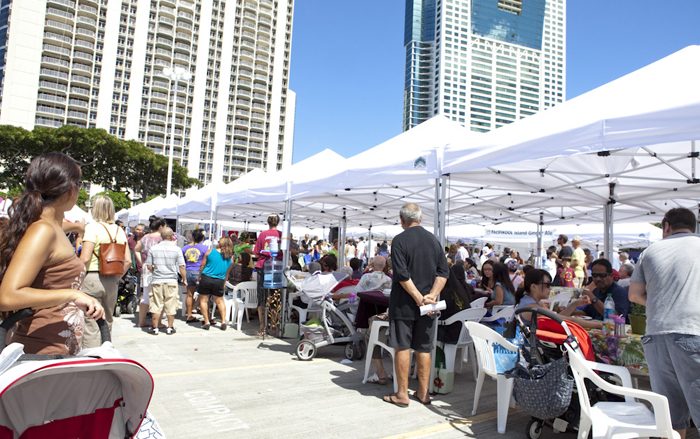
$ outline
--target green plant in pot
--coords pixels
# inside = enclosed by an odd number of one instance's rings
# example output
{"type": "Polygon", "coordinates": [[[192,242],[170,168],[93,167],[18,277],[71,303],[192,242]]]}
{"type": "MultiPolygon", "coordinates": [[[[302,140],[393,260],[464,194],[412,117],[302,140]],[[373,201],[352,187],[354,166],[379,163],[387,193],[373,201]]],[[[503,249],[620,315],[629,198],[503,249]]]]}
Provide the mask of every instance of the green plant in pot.
{"type": "Polygon", "coordinates": [[[636,303],[632,303],[630,311],[630,318],[631,330],[633,334],[644,335],[646,328],[646,307],[642,305],[636,303]]]}

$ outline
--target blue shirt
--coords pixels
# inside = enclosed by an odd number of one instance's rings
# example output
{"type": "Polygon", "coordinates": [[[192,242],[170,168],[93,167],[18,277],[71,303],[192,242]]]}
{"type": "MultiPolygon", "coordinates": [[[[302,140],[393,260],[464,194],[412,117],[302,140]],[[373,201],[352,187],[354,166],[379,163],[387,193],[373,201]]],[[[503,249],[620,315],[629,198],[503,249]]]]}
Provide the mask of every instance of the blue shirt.
{"type": "Polygon", "coordinates": [[[202,274],[212,278],[219,279],[225,279],[227,271],[231,263],[231,258],[225,260],[220,253],[215,249],[211,249],[211,251],[207,257],[207,261],[202,274]]]}
{"type": "Polygon", "coordinates": [[[494,290],[491,295],[490,299],[493,300],[497,299],[496,298],[495,287],[496,286],[501,286],[504,292],[503,302],[500,304],[504,306],[507,305],[515,305],[515,297],[513,293],[503,285],[499,282],[496,282],[495,286],[494,285],[494,290]]]}
{"type": "MultiPolygon", "coordinates": [[[[609,294],[611,294],[615,304],[616,314],[624,316],[628,321],[628,316],[630,304],[627,290],[619,285],[614,281],[607,290],[594,289],[594,294],[603,304],[609,294]]],[[[603,321],[603,315],[597,312],[593,304],[585,306],[583,310],[590,318],[603,321]]]]}

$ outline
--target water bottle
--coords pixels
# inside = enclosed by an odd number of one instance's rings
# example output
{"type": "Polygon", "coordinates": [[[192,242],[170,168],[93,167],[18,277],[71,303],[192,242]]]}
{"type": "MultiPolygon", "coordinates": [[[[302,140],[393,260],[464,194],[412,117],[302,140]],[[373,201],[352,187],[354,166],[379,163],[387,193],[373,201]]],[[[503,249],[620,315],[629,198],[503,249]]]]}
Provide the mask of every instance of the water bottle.
{"type": "Polygon", "coordinates": [[[269,245],[269,249],[270,253],[273,258],[279,253],[279,246],[278,237],[274,236],[270,238],[269,245]]]}
{"type": "Polygon", "coordinates": [[[613,299],[611,294],[608,294],[606,298],[604,303],[603,324],[603,332],[611,335],[614,333],[615,323],[613,317],[612,317],[615,313],[615,303],[613,299]]]}

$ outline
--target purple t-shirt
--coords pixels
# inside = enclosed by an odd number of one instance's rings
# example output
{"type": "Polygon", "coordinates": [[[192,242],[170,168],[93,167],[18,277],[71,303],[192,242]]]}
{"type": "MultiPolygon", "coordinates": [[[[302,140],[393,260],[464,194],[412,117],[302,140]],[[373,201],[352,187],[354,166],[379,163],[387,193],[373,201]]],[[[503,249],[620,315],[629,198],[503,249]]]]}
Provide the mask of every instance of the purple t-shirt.
{"type": "Polygon", "coordinates": [[[203,244],[195,244],[193,245],[188,245],[182,248],[182,252],[184,257],[187,271],[199,271],[201,266],[202,260],[204,256],[209,249],[209,247],[203,244]]]}

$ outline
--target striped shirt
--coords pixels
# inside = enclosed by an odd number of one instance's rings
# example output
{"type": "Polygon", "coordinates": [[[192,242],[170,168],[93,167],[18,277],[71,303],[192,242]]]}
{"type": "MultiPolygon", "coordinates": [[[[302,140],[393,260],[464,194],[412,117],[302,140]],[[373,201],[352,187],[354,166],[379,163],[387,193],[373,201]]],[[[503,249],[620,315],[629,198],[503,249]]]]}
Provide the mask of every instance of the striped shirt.
{"type": "Polygon", "coordinates": [[[153,266],[153,275],[151,283],[177,283],[179,267],[185,266],[185,261],[181,250],[174,241],[163,241],[150,248],[147,258],[146,263],[153,266]]]}

